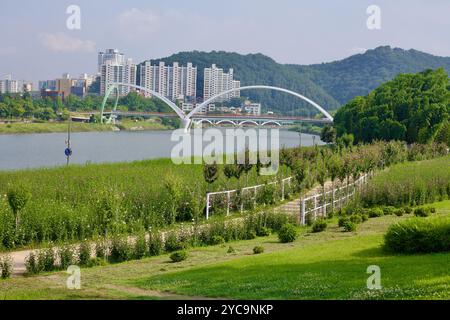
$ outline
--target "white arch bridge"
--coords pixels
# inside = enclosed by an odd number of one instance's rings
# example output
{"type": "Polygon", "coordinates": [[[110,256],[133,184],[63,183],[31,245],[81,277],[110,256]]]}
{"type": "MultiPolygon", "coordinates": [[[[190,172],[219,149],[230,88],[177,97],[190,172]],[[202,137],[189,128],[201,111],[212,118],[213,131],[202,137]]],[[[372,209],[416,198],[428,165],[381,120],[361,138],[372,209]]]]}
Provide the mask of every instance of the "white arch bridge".
{"type": "Polygon", "coordinates": [[[312,122],[320,122],[329,123],[333,122],[333,117],[322,107],[312,100],[294,91],[273,86],[259,85],[246,86],[238,88],[234,88],[223,92],[206,100],[202,103],[198,104],[191,112],[187,114],[168,98],[152,90],[141,86],[124,83],[109,83],[101,108],[101,121],[103,124],[105,105],[111,93],[116,92],[116,101],[108,121],[112,121],[117,113],[117,109],[119,94],[119,86],[124,86],[137,89],[147,93],[161,100],[173,110],[181,120],[184,130],[188,132],[193,122],[199,124],[204,122],[208,122],[212,124],[217,124],[228,123],[234,125],[243,125],[247,124],[262,125],[281,125],[287,122],[294,122],[296,117],[262,117],[254,116],[242,118],[236,117],[228,117],[217,120],[210,116],[199,117],[198,113],[204,108],[219,98],[230,94],[239,91],[258,89],[272,90],[286,93],[299,98],[307,102],[323,114],[326,117],[322,119],[314,119],[297,118],[303,121],[308,120],[312,122]]]}

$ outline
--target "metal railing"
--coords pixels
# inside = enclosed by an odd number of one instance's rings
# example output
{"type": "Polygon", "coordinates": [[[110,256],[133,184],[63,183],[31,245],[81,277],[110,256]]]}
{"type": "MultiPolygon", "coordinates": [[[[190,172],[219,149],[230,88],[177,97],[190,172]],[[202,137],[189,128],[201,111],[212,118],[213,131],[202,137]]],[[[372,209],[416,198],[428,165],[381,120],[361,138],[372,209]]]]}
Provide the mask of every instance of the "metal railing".
{"type": "Polygon", "coordinates": [[[324,193],[320,193],[306,198],[302,198],[300,202],[300,221],[302,225],[306,225],[306,216],[312,214],[314,221],[317,220],[318,216],[325,217],[328,215],[329,209],[333,210],[341,208],[345,204],[356,194],[357,188],[361,189],[368,181],[371,175],[365,174],[353,182],[328,191],[324,193]]]}
{"type": "MultiPolygon", "coordinates": [[[[231,198],[233,194],[237,194],[239,190],[235,189],[236,190],[229,190],[214,192],[207,193],[206,198],[206,219],[209,219],[211,206],[211,201],[212,197],[220,195],[226,195],[227,215],[229,215],[230,211],[231,202],[231,198]]],[[[277,185],[280,181],[274,181],[266,184],[262,184],[243,188],[241,190],[241,196],[246,192],[253,191],[254,199],[256,202],[257,190],[267,185],[277,185]]],[[[290,187],[293,177],[289,177],[281,180],[281,198],[283,202],[285,198],[285,184],[288,183],[290,187]]],[[[240,209],[242,213],[243,210],[243,206],[242,203],[240,209]]]]}

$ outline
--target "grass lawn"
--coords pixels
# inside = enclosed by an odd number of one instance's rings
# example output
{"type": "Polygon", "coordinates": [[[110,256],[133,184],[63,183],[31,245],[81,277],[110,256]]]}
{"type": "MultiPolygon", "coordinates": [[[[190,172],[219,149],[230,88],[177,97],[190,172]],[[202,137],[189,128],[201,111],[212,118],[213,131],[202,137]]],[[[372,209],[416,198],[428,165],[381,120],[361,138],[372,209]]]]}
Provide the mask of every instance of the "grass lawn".
{"type": "MultiPolygon", "coordinates": [[[[111,124],[85,123],[72,122],[71,127],[71,132],[88,132],[107,131],[111,131],[118,128],[125,131],[148,130],[165,130],[170,128],[155,121],[141,121],[137,122],[126,120],[115,126],[111,124]]],[[[0,124],[0,134],[21,134],[44,133],[48,133],[67,132],[68,128],[67,122],[55,122],[33,123],[15,122],[17,123],[5,124],[0,124]]]]}
{"type": "MultiPolygon", "coordinates": [[[[343,233],[338,229],[336,220],[332,222],[326,232],[316,234],[308,233],[306,228],[301,228],[301,235],[296,242],[289,244],[279,244],[276,236],[236,242],[225,245],[191,249],[188,260],[178,264],[170,263],[168,255],[90,269],[82,269],[82,290],[68,290],[65,285],[68,275],[62,272],[52,273],[29,278],[21,277],[0,281],[0,299],[169,299],[192,298],[271,299],[446,299],[450,299],[450,253],[418,255],[389,255],[382,252],[383,235],[390,224],[410,217],[386,216],[369,220],[360,226],[356,233],[343,233]],[[366,271],[369,265],[378,265],[381,269],[381,282],[383,289],[379,291],[371,291],[365,288],[368,275],[366,271]],[[266,254],[252,255],[252,248],[257,245],[264,246],[266,254]],[[227,254],[229,244],[235,248],[235,253],[227,254]]],[[[434,204],[440,215],[450,215],[450,200],[434,204]]]]}

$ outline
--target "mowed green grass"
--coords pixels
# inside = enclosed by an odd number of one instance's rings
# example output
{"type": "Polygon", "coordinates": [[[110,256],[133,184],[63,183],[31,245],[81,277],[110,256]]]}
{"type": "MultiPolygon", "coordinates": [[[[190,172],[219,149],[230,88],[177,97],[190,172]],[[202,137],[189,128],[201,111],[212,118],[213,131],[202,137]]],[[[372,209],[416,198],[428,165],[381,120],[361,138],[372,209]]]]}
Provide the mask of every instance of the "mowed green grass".
{"type": "MultiPolygon", "coordinates": [[[[382,249],[384,228],[380,228],[375,234],[365,233],[349,238],[325,242],[258,256],[250,256],[230,261],[136,281],[136,285],[142,288],[174,292],[181,294],[242,299],[416,299],[450,299],[450,253],[418,255],[399,255],[385,254],[382,249]],[[381,273],[382,290],[367,290],[367,268],[372,265],[380,266],[381,273]]],[[[436,204],[439,213],[448,215],[450,209],[450,200],[436,204]]],[[[390,217],[385,217],[378,220],[398,220],[390,217]]],[[[305,241],[303,236],[297,242],[305,241]]],[[[360,227],[365,229],[369,225],[364,225],[360,227]]]]}
{"type": "MultiPolygon", "coordinates": [[[[81,270],[81,290],[70,290],[66,288],[67,274],[62,271],[28,278],[18,277],[0,282],[0,299],[197,299],[201,298],[258,299],[443,299],[450,299],[450,253],[419,255],[397,255],[385,254],[382,250],[383,236],[390,224],[412,217],[408,215],[403,217],[389,216],[372,219],[363,224],[353,233],[343,233],[337,226],[337,220],[332,220],[327,231],[315,234],[309,232],[309,228],[299,228],[301,235],[298,240],[290,244],[279,243],[276,235],[247,241],[240,241],[222,245],[189,249],[189,259],[180,263],[171,263],[168,255],[123,263],[81,270]],[[379,291],[367,290],[366,283],[369,276],[366,272],[368,265],[378,265],[381,269],[381,282],[383,289],[379,291]],[[254,256],[252,250],[257,244],[265,247],[265,254],[254,256]],[[227,253],[230,244],[237,251],[231,255],[227,253]]],[[[437,215],[450,216],[450,200],[433,204],[438,210],[437,215]]]]}

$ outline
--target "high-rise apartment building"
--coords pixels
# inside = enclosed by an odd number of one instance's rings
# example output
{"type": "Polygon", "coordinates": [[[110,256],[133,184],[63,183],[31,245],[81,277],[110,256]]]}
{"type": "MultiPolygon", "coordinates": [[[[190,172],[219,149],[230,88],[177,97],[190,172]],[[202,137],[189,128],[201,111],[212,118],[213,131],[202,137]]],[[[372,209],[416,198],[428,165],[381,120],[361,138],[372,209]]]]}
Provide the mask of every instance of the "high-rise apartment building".
{"type": "Polygon", "coordinates": [[[9,93],[18,93],[20,92],[19,88],[19,83],[17,80],[13,80],[11,75],[7,75],[4,80],[0,80],[0,94],[9,93]]]}
{"type": "MultiPolygon", "coordinates": [[[[118,82],[136,85],[136,73],[137,67],[133,63],[131,58],[126,59],[124,55],[115,49],[109,49],[105,53],[100,51],[98,58],[100,77],[100,94],[104,95],[108,88],[108,84],[114,82],[118,82]]],[[[126,95],[131,91],[130,87],[120,86],[119,89],[119,93],[121,96],[126,95]]]]}
{"type": "MultiPolygon", "coordinates": [[[[223,69],[218,68],[214,63],[211,68],[204,68],[204,101],[216,95],[229,90],[236,88],[240,88],[240,81],[234,80],[234,71],[231,67],[228,73],[225,73],[223,69]]],[[[236,91],[221,97],[216,100],[216,102],[223,102],[235,97],[240,97],[240,91],[236,91]]]]}
{"type": "MultiPolygon", "coordinates": [[[[189,63],[185,66],[181,66],[175,61],[172,66],[166,66],[164,62],[161,62],[157,65],[152,65],[150,61],[145,61],[140,68],[140,82],[141,86],[158,93],[168,98],[173,101],[179,100],[184,101],[195,101],[196,99],[197,67],[193,67],[192,63],[189,63]]],[[[146,93],[147,98],[152,95],[146,93]]]]}

